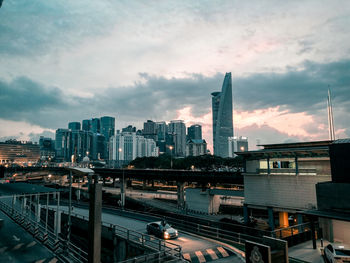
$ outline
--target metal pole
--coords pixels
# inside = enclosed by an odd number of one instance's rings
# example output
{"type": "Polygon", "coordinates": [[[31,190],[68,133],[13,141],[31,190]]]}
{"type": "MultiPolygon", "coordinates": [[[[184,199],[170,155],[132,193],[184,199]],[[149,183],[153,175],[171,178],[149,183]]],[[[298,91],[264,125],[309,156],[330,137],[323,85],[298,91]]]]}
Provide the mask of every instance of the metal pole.
{"type": "Polygon", "coordinates": [[[72,171],[70,171],[69,176],[69,206],[68,223],[68,227],[67,240],[67,244],[71,243],[70,242],[71,228],[71,220],[72,204],[72,171]]]}
{"type": "Polygon", "coordinates": [[[47,193],[47,199],[46,208],[46,212],[45,227],[45,233],[47,233],[48,219],[48,214],[49,208],[48,210],[49,200],[49,193],[47,193]]]}
{"type": "Polygon", "coordinates": [[[56,216],[56,227],[55,231],[56,237],[58,240],[59,230],[58,232],[59,227],[58,224],[60,224],[59,215],[60,198],[60,193],[58,192],[56,192],[57,196],[57,201],[56,216]]]}

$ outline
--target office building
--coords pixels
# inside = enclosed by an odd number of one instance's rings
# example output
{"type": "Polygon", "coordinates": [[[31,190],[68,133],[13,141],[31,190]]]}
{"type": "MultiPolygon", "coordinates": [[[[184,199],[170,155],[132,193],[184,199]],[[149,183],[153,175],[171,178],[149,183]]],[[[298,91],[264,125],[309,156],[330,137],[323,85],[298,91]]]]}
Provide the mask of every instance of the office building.
{"type": "Polygon", "coordinates": [[[70,122],[68,125],[68,129],[73,130],[71,131],[76,130],[80,130],[81,128],[81,123],[79,122],[70,122]]]}
{"type": "Polygon", "coordinates": [[[241,137],[243,136],[238,137],[234,136],[235,137],[228,137],[228,148],[229,156],[227,157],[236,157],[235,152],[241,152],[248,151],[248,138],[246,137],[241,137]]]}
{"type": "Polygon", "coordinates": [[[176,155],[174,156],[184,157],[186,153],[186,128],[185,124],[183,120],[173,120],[169,123],[168,128],[168,134],[172,137],[174,145],[174,148],[172,154],[176,155]]]}
{"type": "Polygon", "coordinates": [[[71,141],[71,130],[67,129],[58,129],[56,130],[55,139],[56,161],[60,161],[64,162],[65,161],[70,162],[71,160],[71,149],[70,145],[71,141]]]}
{"type": "Polygon", "coordinates": [[[101,127],[100,118],[93,118],[91,121],[91,131],[94,133],[101,133],[101,127]]]}
{"type": "Polygon", "coordinates": [[[87,131],[91,131],[92,129],[92,120],[90,119],[86,120],[83,120],[82,123],[82,130],[87,131]]]}
{"type": "Polygon", "coordinates": [[[212,92],[212,103],[213,125],[213,141],[214,155],[225,157],[229,157],[228,144],[228,137],[233,137],[233,126],[232,103],[232,84],[231,73],[226,73],[222,87],[222,92],[212,92]]]}
{"type": "Polygon", "coordinates": [[[205,140],[201,139],[189,139],[186,144],[186,156],[196,156],[205,155],[207,151],[207,144],[205,140]]]}
{"type": "Polygon", "coordinates": [[[167,127],[166,122],[162,121],[163,122],[156,122],[157,137],[157,141],[156,141],[158,149],[159,148],[159,153],[165,153],[166,151],[166,143],[167,127]]]}
{"type": "Polygon", "coordinates": [[[115,119],[114,117],[104,116],[105,117],[101,117],[100,122],[101,127],[100,125],[101,134],[104,135],[105,139],[105,151],[104,156],[107,158],[109,155],[109,147],[108,143],[110,138],[115,135],[115,119]]]}
{"type": "Polygon", "coordinates": [[[122,128],[122,132],[135,132],[136,134],[136,127],[134,127],[131,125],[126,126],[128,127],[122,128]]]}
{"type": "Polygon", "coordinates": [[[46,138],[42,136],[41,135],[39,140],[40,154],[40,159],[43,160],[53,160],[55,156],[55,142],[54,140],[50,138],[46,138]]]}
{"type": "Polygon", "coordinates": [[[155,141],[157,141],[157,127],[156,123],[151,120],[146,120],[148,121],[144,123],[143,128],[143,135],[145,138],[152,139],[155,141]]]}
{"type": "Polygon", "coordinates": [[[189,127],[188,128],[187,137],[188,141],[189,139],[202,140],[202,126],[197,124],[193,125],[189,127]]]}
{"type": "Polygon", "coordinates": [[[13,140],[9,140],[5,142],[0,142],[0,165],[7,165],[16,164],[22,166],[30,166],[38,162],[40,158],[40,146],[31,142],[24,142],[13,140]]]}

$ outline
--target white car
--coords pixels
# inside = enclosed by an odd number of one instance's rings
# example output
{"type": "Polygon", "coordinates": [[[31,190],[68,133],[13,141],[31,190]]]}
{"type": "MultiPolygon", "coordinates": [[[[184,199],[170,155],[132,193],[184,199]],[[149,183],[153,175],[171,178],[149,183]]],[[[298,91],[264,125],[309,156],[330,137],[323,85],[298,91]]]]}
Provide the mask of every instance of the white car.
{"type": "Polygon", "coordinates": [[[331,263],[350,263],[350,250],[344,249],[344,246],[339,246],[335,247],[334,245],[330,244],[324,248],[324,256],[326,260],[326,262],[331,263]]]}
{"type": "Polygon", "coordinates": [[[170,226],[170,225],[163,220],[164,221],[160,221],[148,223],[146,228],[148,234],[152,234],[160,238],[165,239],[173,239],[178,237],[178,231],[170,226]]]}

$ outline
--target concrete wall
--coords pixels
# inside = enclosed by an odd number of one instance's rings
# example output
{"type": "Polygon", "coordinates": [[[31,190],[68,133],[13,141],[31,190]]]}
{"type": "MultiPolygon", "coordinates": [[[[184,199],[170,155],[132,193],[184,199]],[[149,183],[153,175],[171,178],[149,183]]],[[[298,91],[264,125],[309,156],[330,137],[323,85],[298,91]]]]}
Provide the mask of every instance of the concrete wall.
{"type": "Polygon", "coordinates": [[[329,158],[302,158],[304,159],[299,159],[298,163],[299,169],[306,169],[304,168],[316,169],[316,174],[319,175],[331,175],[331,169],[330,162],[329,158]]]}
{"type": "Polygon", "coordinates": [[[256,170],[260,168],[260,161],[258,160],[247,160],[246,163],[246,172],[249,173],[255,173],[258,171],[256,170]]]}
{"type": "Polygon", "coordinates": [[[220,201],[220,197],[217,195],[213,195],[209,194],[209,189],[202,191],[202,189],[188,188],[186,190],[186,201],[187,209],[190,210],[201,213],[210,214],[216,213],[219,211],[220,201]]]}
{"type": "Polygon", "coordinates": [[[345,244],[350,245],[350,222],[336,220],[332,220],[333,226],[333,234],[334,242],[339,242],[345,244]]]}
{"type": "Polygon", "coordinates": [[[326,182],[324,183],[320,183],[316,185],[317,196],[318,208],[321,210],[330,210],[334,209],[342,211],[343,210],[345,211],[350,210],[350,192],[349,194],[350,187],[350,183],[338,183],[326,182]]]}
{"type": "Polygon", "coordinates": [[[316,197],[316,191],[315,187],[316,183],[330,180],[332,176],[300,175],[296,176],[292,175],[244,175],[245,195],[245,204],[252,205],[297,209],[309,209],[317,206],[316,197]]]}

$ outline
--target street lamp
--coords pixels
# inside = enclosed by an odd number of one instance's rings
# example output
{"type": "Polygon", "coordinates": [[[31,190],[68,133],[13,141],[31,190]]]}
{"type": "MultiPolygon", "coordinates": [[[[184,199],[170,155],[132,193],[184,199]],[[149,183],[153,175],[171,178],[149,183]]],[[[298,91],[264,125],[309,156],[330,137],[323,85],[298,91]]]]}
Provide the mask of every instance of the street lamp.
{"type": "Polygon", "coordinates": [[[170,144],[169,148],[171,152],[171,164],[170,162],[171,166],[171,170],[173,166],[172,155],[173,146],[171,145],[170,144]]]}
{"type": "MultiPolygon", "coordinates": [[[[121,206],[122,210],[124,210],[125,202],[125,188],[124,173],[124,169],[122,166],[122,174],[121,189],[121,206]]],[[[120,161],[120,155],[122,151],[122,148],[120,148],[118,149],[119,153],[119,158],[118,158],[120,161]]]]}

